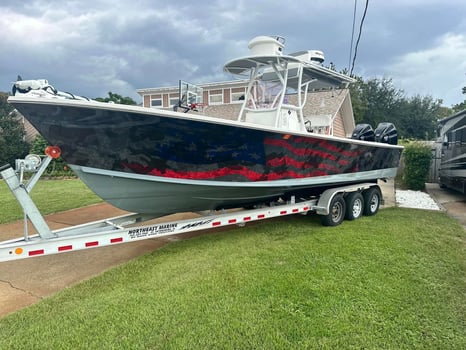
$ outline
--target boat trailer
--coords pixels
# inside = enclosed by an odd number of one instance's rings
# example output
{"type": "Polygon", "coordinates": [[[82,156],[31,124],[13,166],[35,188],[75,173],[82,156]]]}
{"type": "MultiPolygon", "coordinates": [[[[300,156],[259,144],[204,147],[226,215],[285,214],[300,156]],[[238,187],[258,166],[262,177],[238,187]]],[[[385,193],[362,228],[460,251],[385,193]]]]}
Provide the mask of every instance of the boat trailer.
{"type": "Polygon", "coordinates": [[[373,215],[377,212],[382,201],[380,189],[375,183],[364,183],[327,189],[318,197],[297,201],[294,196],[288,201],[272,202],[259,208],[214,212],[213,211],[196,218],[152,224],[150,222],[155,216],[133,213],[52,231],[39,211],[29,194],[52,159],[61,155],[58,148],[49,146],[46,150],[46,156],[29,155],[24,159],[16,160],[15,169],[8,165],[0,167],[0,174],[23,210],[24,214],[24,231],[22,237],[0,242],[0,262],[8,261],[112,245],[129,242],[233,225],[242,226],[249,222],[294,214],[306,214],[312,211],[322,216],[323,225],[335,226],[341,223],[345,217],[350,220],[359,218],[362,214],[373,215]],[[28,235],[28,220],[34,227],[38,234],[28,235]],[[24,181],[24,172],[34,173],[28,181],[24,181]]]}

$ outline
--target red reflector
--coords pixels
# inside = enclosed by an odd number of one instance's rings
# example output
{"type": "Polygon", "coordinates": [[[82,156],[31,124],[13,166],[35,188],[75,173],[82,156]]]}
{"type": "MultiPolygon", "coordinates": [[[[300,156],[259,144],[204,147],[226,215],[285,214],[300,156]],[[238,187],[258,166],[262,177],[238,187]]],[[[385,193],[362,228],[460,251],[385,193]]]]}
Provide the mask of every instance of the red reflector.
{"type": "Polygon", "coordinates": [[[231,219],[227,222],[230,224],[236,223],[237,220],[235,219],[231,219]]]}
{"type": "Polygon", "coordinates": [[[85,246],[88,247],[98,246],[99,242],[97,241],[93,241],[91,242],[87,242],[86,241],[85,246]]]}
{"type": "Polygon", "coordinates": [[[61,153],[61,149],[57,146],[47,146],[45,150],[45,154],[55,159],[60,157],[61,153]]]}
{"type": "Polygon", "coordinates": [[[308,211],[309,209],[309,207],[304,207],[303,209],[304,211],[308,211]]]}
{"type": "Polygon", "coordinates": [[[292,212],[295,213],[299,212],[299,209],[292,209],[292,212]]]}
{"type": "Polygon", "coordinates": [[[250,215],[249,217],[245,217],[244,216],[243,221],[250,221],[251,219],[250,215]]]}
{"type": "Polygon", "coordinates": [[[215,222],[214,223],[213,221],[212,226],[217,226],[221,225],[221,222],[219,221],[215,222]]]}
{"type": "Polygon", "coordinates": [[[39,250],[29,251],[28,255],[30,256],[34,256],[44,254],[44,250],[42,249],[39,250]]]}
{"type": "Polygon", "coordinates": [[[287,211],[280,211],[280,215],[283,215],[287,213],[287,211]]]}
{"type": "Polygon", "coordinates": [[[123,238],[121,237],[117,238],[114,238],[110,240],[110,243],[118,243],[123,242],[123,238]]]}
{"type": "Polygon", "coordinates": [[[67,246],[62,246],[58,247],[58,251],[65,251],[72,250],[73,246],[72,248],[72,245],[65,245],[67,246]]]}
{"type": "Polygon", "coordinates": [[[265,218],[265,214],[259,214],[258,217],[258,219],[262,219],[265,218]]]}

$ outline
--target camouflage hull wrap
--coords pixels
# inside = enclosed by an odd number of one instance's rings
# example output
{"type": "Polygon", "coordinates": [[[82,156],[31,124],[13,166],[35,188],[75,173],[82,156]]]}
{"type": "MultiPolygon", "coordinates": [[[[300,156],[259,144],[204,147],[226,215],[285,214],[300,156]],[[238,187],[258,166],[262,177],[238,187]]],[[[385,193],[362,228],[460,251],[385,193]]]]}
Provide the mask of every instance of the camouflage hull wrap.
{"type": "Polygon", "coordinates": [[[395,176],[402,148],[387,145],[305,133],[288,133],[263,127],[233,122],[226,120],[160,110],[73,100],[17,101],[13,99],[11,103],[34,125],[50,144],[61,147],[63,158],[77,173],[89,187],[105,200],[129,211],[166,213],[173,212],[212,209],[251,203],[333,184],[368,181],[395,176]]]}

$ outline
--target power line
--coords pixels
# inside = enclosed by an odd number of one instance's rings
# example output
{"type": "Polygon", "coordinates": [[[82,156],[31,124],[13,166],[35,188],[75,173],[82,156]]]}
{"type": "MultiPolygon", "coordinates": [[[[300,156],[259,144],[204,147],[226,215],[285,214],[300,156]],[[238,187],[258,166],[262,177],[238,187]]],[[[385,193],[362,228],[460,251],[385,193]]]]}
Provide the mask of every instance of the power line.
{"type": "Polygon", "coordinates": [[[370,0],[366,0],[364,12],[360,24],[358,37],[356,42],[355,47],[354,55],[351,68],[350,71],[350,75],[352,75],[357,55],[357,53],[358,47],[362,32],[362,30],[364,22],[367,12],[369,1],[370,0]]]}
{"type": "Polygon", "coordinates": [[[348,65],[348,71],[350,70],[351,66],[351,60],[353,51],[354,35],[355,28],[356,14],[357,4],[357,0],[355,0],[354,3],[353,19],[352,28],[351,40],[350,45],[350,49],[348,65]]]}

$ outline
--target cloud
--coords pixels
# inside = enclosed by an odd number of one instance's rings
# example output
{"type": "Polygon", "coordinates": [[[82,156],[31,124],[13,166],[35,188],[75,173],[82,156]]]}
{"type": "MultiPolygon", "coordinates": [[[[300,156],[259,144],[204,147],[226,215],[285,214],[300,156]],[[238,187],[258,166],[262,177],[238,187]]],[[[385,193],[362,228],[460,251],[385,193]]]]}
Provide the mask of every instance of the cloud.
{"type": "MultiPolygon", "coordinates": [[[[140,87],[175,85],[179,79],[201,82],[229,79],[222,71],[223,63],[235,57],[247,54],[247,42],[256,35],[277,34],[287,36],[290,52],[304,49],[322,48],[324,39],[308,34],[325,27],[325,19],[319,13],[329,12],[323,5],[326,1],[317,1],[311,5],[303,0],[284,5],[282,1],[237,1],[219,0],[208,2],[179,1],[175,4],[162,1],[138,0],[117,2],[106,0],[83,1],[33,0],[26,4],[5,0],[0,6],[0,22],[5,38],[0,44],[0,52],[9,52],[0,68],[0,90],[20,72],[25,78],[46,78],[60,88],[92,96],[105,95],[107,90],[114,90],[125,87],[121,93],[136,95],[135,90],[140,87]],[[312,26],[307,27],[312,17],[312,26]]],[[[338,46],[339,38],[325,42],[331,52],[338,46]]],[[[332,17],[338,18],[337,5],[332,7],[332,17]]],[[[338,27],[342,21],[335,20],[332,27],[338,27]]]]}
{"type": "Polygon", "coordinates": [[[466,35],[462,34],[447,33],[440,37],[431,48],[408,53],[395,58],[394,62],[386,68],[386,73],[393,78],[395,85],[403,89],[411,95],[417,94],[430,96],[443,99],[446,105],[450,105],[462,102],[465,99],[461,92],[462,87],[466,85],[466,35]]]}
{"type": "MultiPolygon", "coordinates": [[[[3,34],[0,43],[0,91],[7,91],[18,73],[26,79],[46,78],[57,88],[90,97],[105,96],[111,91],[140,100],[135,90],[141,88],[177,85],[179,79],[196,83],[226,80],[232,77],[223,73],[223,65],[226,61],[248,54],[247,43],[256,35],[283,35],[287,40],[286,53],[307,49],[324,50],[327,65],[332,61],[339,70],[348,66],[354,2],[346,0],[298,0],[285,3],[281,0],[221,0],[203,1],[179,0],[175,3],[158,0],[30,0],[26,2],[3,0],[0,4],[0,25],[3,34]]],[[[401,0],[390,2],[370,2],[354,73],[365,76],[398,74],[393,79],[403,78],[406,90],[413,88],[416,94],[419,86],[407,83],[409,79],[401,74],[409,68],[414,70],[410,76],[415,81],[416,68],[406,66],[415,60],[410,56],[420,52],[429,52],[447,43],[441,41],[445,32],[454,37],[466,32],[465,7],[462,0],[414,0],[406,3],[401,0]],[[434,45],[433,38],[440,38],[434,45]]],[[[362,13],[364,2],[358,2],[357,25],[362,13]]],[[[449,101],[444,95],[428,90],[432,95],[449,101]]],[[[439,60],[451,59],[439,53],[439,60]]]]}

